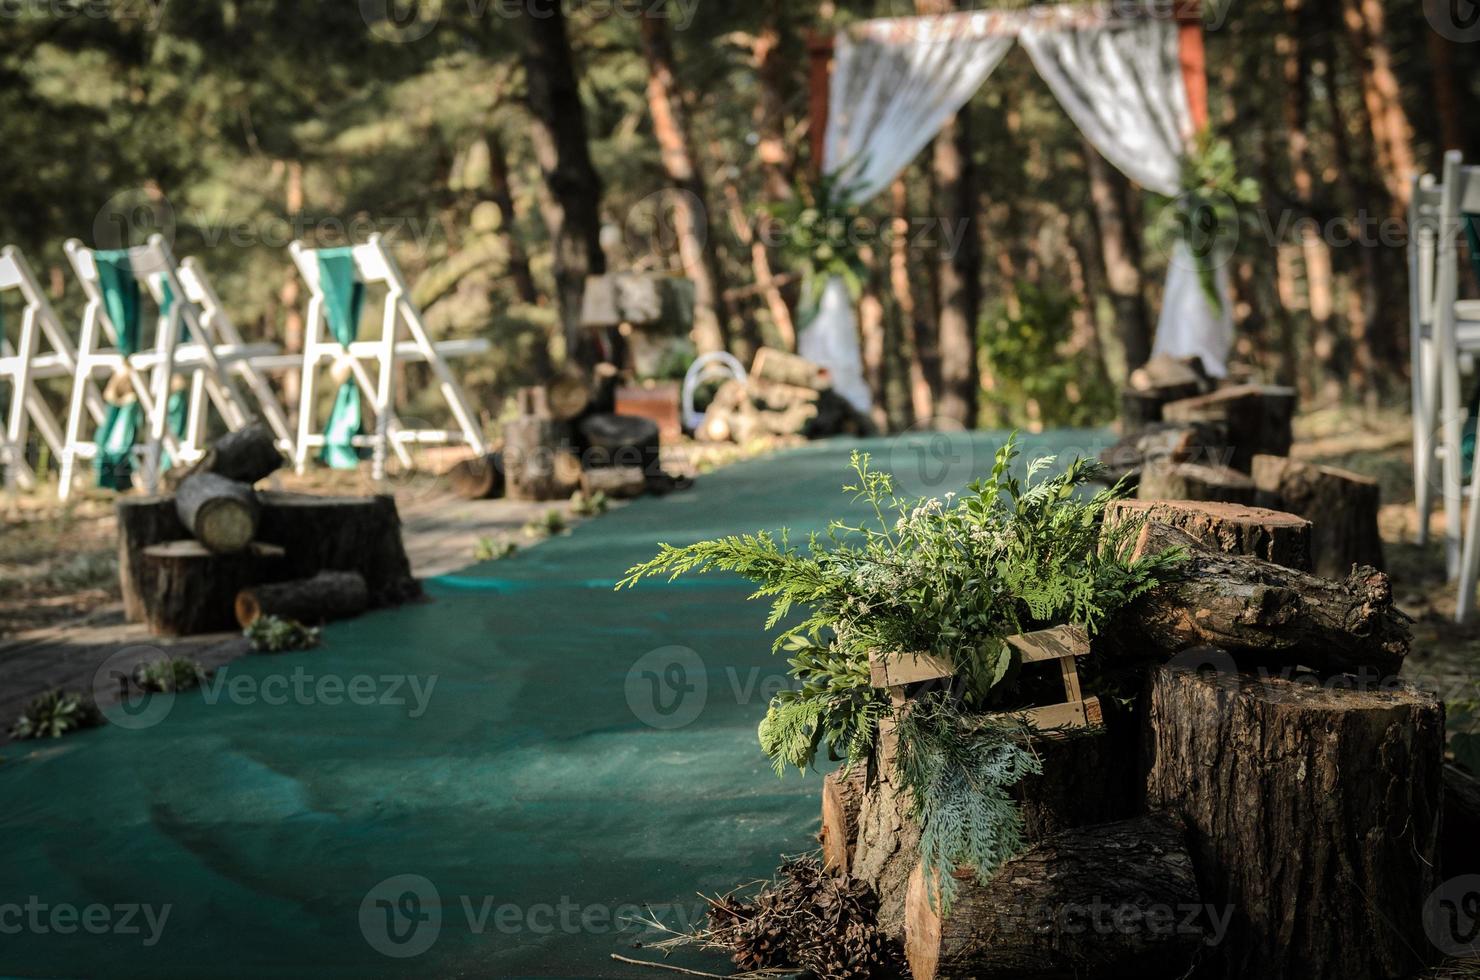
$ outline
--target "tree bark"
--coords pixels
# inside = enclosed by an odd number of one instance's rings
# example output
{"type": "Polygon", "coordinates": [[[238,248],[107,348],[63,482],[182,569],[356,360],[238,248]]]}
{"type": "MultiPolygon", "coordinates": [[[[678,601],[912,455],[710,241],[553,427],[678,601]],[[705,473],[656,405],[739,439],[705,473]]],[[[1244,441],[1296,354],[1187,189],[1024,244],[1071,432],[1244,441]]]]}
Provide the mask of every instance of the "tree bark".
{"type": "MultiPolygon", "coordinates": [[[[647,100],[664,169],[676,193],[673,199],[678,248],[685,275],[695,283],[694,340],[701,352],[725,350],[731,339],[729,310],[724,297],[723,271],[709,220],[707,189],[692,146],[685,103],[677,80],[665,0],[647,6],[641,19],[641,31],[648,68],[647,100]]],[[[737,355],[747,361],[759,343],[755,336],[736,338],[737,355]]]]}
{"type": "Polygon", "coordinates": [[[934,143],[934,164],[941,217],[948,227],[961,232],[960,245],[952,252],[942,250],[938,261],[939,319],[937,331],[940,360],[940,385],[935,414],[969,429],[976,425],[979,396],[979,375],[976,344],[980,302],[980,267],[981,259],[972,163],[969,107],[964,107],[939,133],[934,143]]]}
{"type": "Polygon", "coordinates": [[[175,501],[180,520],[194,538],[211,551],[221,555],[245,550],[255,536],[260,516],[260,507],[251,486],[210,472],[198,472],[184,479],[177,490],[175,501]]]}
{"type": "Polygon", "coordinates": [[[1251,557],[1212,553],[1189,535],[1152,520],[1144,526],[1132,554],[1159,553],[1176,546],[1187,550],[1190,557],[1178,567],[1175,576],[1123,610],[1101,636],[1108,653],[1119,656],[1168,658],[1193,648],[1214,647],[1249,662],[1281,666],[1302,665],[1322,672],[1376,672],[1383,677],[1396,677],[1408,652],[1411,637],[1409,617],[1394,607],[1389,577],[1369,567],[1358,568],[1343,580],[1327,579],[1251,557]]]}
{"type": "Polygon", "coordinates": [[[934,416],[935,389],[929,368],[930,331],[918,310],[910,264],[911,227],[908,188],[905,178],[901,176],[891,186],[893,209],[890,263],[890,285],[898,310],[902,337],[908,338],[908,379],[913,422],[925,423],[934,416]]]}
{"type": "Polygon", "coordinates": [[[1256,490],[1252,480],[1246,475],[1230,467],[1192,463],[1157,462],[1148,463],[1141,471],[1137,493],[1140,501],[1199,501],[1251,505],[1255,502],[1256,490]]]}
{"type": "Polygon", "coordinates": [[[245,550],[230,554],[213,554],[196,540],[183,540],[150,546],[143,551],[143,571],[139,585],[145,608],[145,619],[152,634],[168,636],[185,636],[237,630],[234,612],[236,595],[244,588],[280,578],[284,552],[281,547],[255,543],[245,550]]]}
{"type": "Polygon", "coordinates": [[[523,56],[531,121],[530,135],[548,192],[546,214],[554,255],[554,271],[568,358],[586,367],[596,362],[596,347],[579,323],[586,276],[603,274],[607,265],[600,244],[600,215],[601,183],[590,157],[585,118],[562,6],[553,2],[536,11],[532,4],[519,8],[523,27],[523,56]]]}
{"type": "Polygon", "coordinates": [[[959,891],[949,914],[942,917],[921,868],[912,872],[906,912],[906,955],[914,980],[1063,980],[1078,977],[1174,980],[1186,976],[1203,945],[1201,928],[1186,921],[1189,910],[1201,910],[1201,901],[1184,830],[1174,818],[1151,816],[1065,831],[1048,838],[1002,866],[986,885],[958,875],[959,891]]]}
{"type": "Polygon", "coordinates": [[[536,415],[526,414],[505,423],[503,431],[504,441],[503,453],[505,492],[509,500],[546,501],[558,499],[562,496],[557,485],[555,469],[556,454],[564,447],[563,427],[552,419],[536,415]]]}
{"type": "Polygon", "coordinates": [[[583,419],[577,426],[582,452],[582,463],[587,468],[618,466],[634,466],[643,469],[645,473],[654,474],[661,470],[661,437],[658,424],[653,420],[634,415],[594,414],[583,419]]]}
{"type": "Polygon", "coordinates": [[[539,296],[530,268],[527,254],[517,227],[517,219],[506,151],[501,138],[497,132],[490,130],[484,137],[489,156],[489,199],[497,208],[500,214],[499,236],[507,255],[507,267],[519,301],[528,304],[537,303],[539,296]]]}
{"type": "Polygon", "coordinates": [[[616,466],[603,468],[588,468],[583,470],[580,479],[581,491],[589,498],[598,493],[613,499],[628,499],[640,496],[647,490],[647,473],[640,466],[616,466]]]}
{"type": "Polygon", "coordinates": [[[1338,578],[1349,573],[1355,564],[1384,569],[1383,547],[1378,522],[1380,487],[1375,479],[1348,471],[1278,456],[1260,455],[1253,459],[1253,477],[1263,506],[1276,507],[1308,519],[1313,525],[1312,549],[1317,574],[1338,578]]]}
{"type": "Polygon", "coordinates": [[[460,461],[449,469],[445,475],[454,493],[460,498],[466,500],[479,500],[496,498],[504,494],[505,474],[502,452],[496,452],[460,461]]]}
{"type": "Polygon", "coordinates": [[[1227,937],[1204,952],[1200,977],[1340,977],[1352,980],[1394,980],[1419,970],[1431,949],[1422,923],[1424,904],[1437,882],[1444,707],[1435,697],[1397,684],[1374,690],[1315,687],[1297,681],[1164,668],[1154,671],[1149,685],[1146,733],[1150,764],[1146,785],[1148,806],[1172,809],[1187,820],[1203,901],[1232,913],[1227,937]]]}
{"type": "Polygon", "coordinates": [[[1152,324],[1144,296],[1141,267],[1141,249],[1128,218],[1128,188],[1126,179],[1103,159],[1093,146],[1084,140],[1084,156],[1086,160],[1095,219],[1111,302],[1124,349],[1127,373],[1134,371],[1149,359],[1152,346],[1152,324]]]}
{"type": "Polygon", "coordinates": [[[239,591],[234,600],[235,617],[239,625],[244,629],[263,616],[273,616],[310,625],[358,616],[368,608],[369,594],[364,578],[356,572],[338,572],[324,571],[311,578],[253,586],[239,591]]]}
{"type": "Polygon", "coordinates": [[[323,497],[289,493],[264,492],[258,495],[263,509],[257,540],[281,546],[287,552],[280,580],[310,578],[322,571],[356,571],[366,580],[372,607],[395,605],[421,597],[422,590],[412,573],[402,542],[401,526],[394,498],[388,495],[364,497],[323,497]]]}
{"type": "Polygon", "coordinates": [[[866,789],[866,775],[859,767],[844,779],[841,770],[827,774],[823,782],[820,837],[824,867],[836,876],[849,874],[858,837],[861,810],[866,789]]]}
{"type": "Polygon", "coordinates": [[[1156,521],[1173,527],[1191,536],[1206,548],[1224,554],[1249,556],[1301,571],[1310,571],[1312,567],[1312,523],[1295,515],[1265,508],[1215,502],[1122,500],[1111,501],[1104,514],[1105,527],[1110,528],[1129,522],[1156,521]]]}
{"type": "Polygon", "coordinates": [[[275,436],[267,425],[258,421],[242,429],[228,433],[215,440],[200,461],[191,468],[190,473],[209,472],[227,479],[251,485],[263,480],[284,466],[286,462],[277,447],[275,436]]]}
{"type": "Polygon", "coordinates": [[[1287,455],[1293,442],[1292,422],[1296,404],[1296,392],[1288,387],[1252,385],[1225,388],[1208,395],[1169,403],[1163,407],[1163,418],[1170,422],[1218,422],[1226,425],[1230,454],[1226,464],[1247,474],[1255,454],[1287,455]]]}
{"type": "Polygon", "coordinates": [[[1382,176],[1394,205],[1394,217],[1401,217],[1406,210],[1410,197],[1409,178],[1416,171],[1412,142],[1412,128],[1402,104],[1400,86],[1393,68],[1392,50],[1389,46],[1382,0],[1342,0],[1343,16],[1353,56],[1359,67],[1363,97],[1371,123],[1372,134],[1382,176]]]}
{"type": "Polygon", "coordinates": [[[146,598],[141,590],[144,579],[144,550],[151,546],[187,538],[190,533],[180,519],[173,496],[120,497],[115,504],[118,532],[118,560],[120,587],[126,622],[143,623],[146,619],[146,598]]]}

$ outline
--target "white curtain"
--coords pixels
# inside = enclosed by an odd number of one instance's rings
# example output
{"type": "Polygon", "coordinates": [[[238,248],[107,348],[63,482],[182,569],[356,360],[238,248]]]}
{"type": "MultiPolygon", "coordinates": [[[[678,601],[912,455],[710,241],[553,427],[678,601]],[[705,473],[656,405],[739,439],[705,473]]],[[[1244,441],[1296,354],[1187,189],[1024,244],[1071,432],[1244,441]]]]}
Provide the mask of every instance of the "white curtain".
{"type": "MultiPolygon", "coordinates": [[[[1102,155],[1142,187],[1172,198],[1181,190],[1181,164],[1192,123],[1180,67],[1177,25],[1166,18],[1149,18],[1059,30],[1026,27],[1020,37],[1036,67],[1069,116],[1102,155]]],[[[1171,260],[1153,353],[1201,357],[1205,368],[1214,376],[1223,377],[1234,338],[1227,270],[1220,267],[1216,280],[1221,308],[1211,303],[1203,290],[1191,254],[1180,242],[1171,260]]]]}
{"type": "Polygon", "coordinates": [[[864,375],[853,299],[843,279],[834,275],[826,283],[817,313],[798,339],[798,354],[828,368],[831,373],[834,390],[862,413],[867,414],[871,408],[871,392],[864,375]]]}
{"type": "Polygon", "coordinates": [[[865,22],[856,29],[838,34],[824,147],[823,172],[838,177],[856,203],[864,203],[886,189],[981,86],[1013,45],[1013,36],[993,36],[996,19],[979,13],[865,22]]]}

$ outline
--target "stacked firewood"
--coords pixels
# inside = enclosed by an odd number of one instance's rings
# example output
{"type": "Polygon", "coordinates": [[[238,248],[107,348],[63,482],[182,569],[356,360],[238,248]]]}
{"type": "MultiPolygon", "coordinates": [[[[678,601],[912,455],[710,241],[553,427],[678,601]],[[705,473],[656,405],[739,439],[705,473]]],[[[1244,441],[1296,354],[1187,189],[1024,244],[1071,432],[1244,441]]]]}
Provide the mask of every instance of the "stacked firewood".
{"type": "Polygon", "coordinates": [[[616,372],[597,370],[593,380],[575,371],[548,384],[521,389],[517,398],[519,414],[504,424],[502,445],[492,453],[457,463],[445,476],[452,490],[465,499],[487,499],[505,496],[514,500],[547,501],[567,499],[576,494],[621,499],[652,493],[666,493],[687,483],[666,473],[662,467],[659,423],[645,417],[615,413],[616,372]]]}
{"type": "Polygon", "coordinates": [[[273,615],[313,624],[355,615],[370,607],[395,604],[420,595],[403,547],[395,501],[391,496],[325,497],[260,490],[257,486],[285,463],[267,426],[256,424],[219,438],[201,460],[176,481],[173,495],[121,499],[118,504],[120,586],[127,620],[147,623],[154,634],[179,636],[223,631],[247,626],[263,615],[273,615]]]}
{"type": "Polygon", "coordinates": [[[843,434],[866,434],[872,424],[835,391],[829,370],[799,356],[771,348],[762,348],[756,355],[747,381],[728,380],[717,390],[695,435],[698,439],[710,442],[734,441],[742,444],[761,437],[797,437],[811,439],[843,434]]]}
{"type": "MultiPolygon", "coordinates": [[[[1392,980],[1415,973],[1437,952],[1425,932],[1425,903],[1445,876],[1474,871],[1473,847],[1458,840],[1480,823],[1477,795],[1444,769],[1444,708],[1438,698],[1398,680],[1410,643],[1410,620],[1395,607],[1388,576],[1367,564],[1324,575],[1322,514],[1313,518],[1228,502],[1128,500],[1107,510],[1106,525],[1138,524],[1134,554],[1183,548],[1189,556],[1178,575],[1124,610],[1092,643],[1098,678],[1140,695],[1113,704],[1082,697],[1072,660],[1082,649],[1072,627],[1012,639],[1023,660],[1061,660],[1069,703],[1032,710],[1075,719],[1038,743],[1044,770],[1016,787],[1027,847],[984,882],[961,870],[957,897],[945,915],[918,861],[918,828],[892,767],[891,728],[881,725],[877,778],[828,776],[822,796],[823,851],[828,867],[866,881],[879,895],[879,927],[903,943],[913,977],[1333,977],[1392,980]]],[[[919,683],[934,683],[951,668],[908,655],[875,663],[874,678],[906,711],[919,683]]],[[[1261,485],[1276,486],[1288,466],[1260,460],[1261,485]]]]}

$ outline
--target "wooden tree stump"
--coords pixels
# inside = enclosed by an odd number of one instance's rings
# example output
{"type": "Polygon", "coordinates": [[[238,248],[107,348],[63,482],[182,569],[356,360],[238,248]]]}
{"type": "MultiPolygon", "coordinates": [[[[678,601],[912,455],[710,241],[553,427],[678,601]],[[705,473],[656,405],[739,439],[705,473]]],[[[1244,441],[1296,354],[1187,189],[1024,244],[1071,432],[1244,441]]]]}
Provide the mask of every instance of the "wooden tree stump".
{"type": "Polygon", "coordinates": [[[146,596],[141,592],[145,549],[154,545],[188,538],[190,533],[180,520],[173,496],[121,497],[115,503],[118,531],[118,557],[119,579],[125,619],[129,622],[146,622],[146,596]]]}
{"type": "Polygon", "coordinates": [[[546,501],[560,498],[555,485],[555,456],[562,443],[562,427],[552,419],[533,415],[525,415],[505,423],[503,456],[505,467],[505,486],[508,499],[531,501],[546,501]]]}
{"type": "Polygon", "coordinates": [[[830,773],[823,780],[820,839],[824,866],[829,872],[838,875],[849,874],[857,841],[863,798],[866,791],[866,777],[861,767],[857,767],[845,779],[841,770],[830,773]]]}
{"type": "Polygon", "coordinates": [[[369,606],[369,594],[364,578],[359,573],[325,571],[307,579],[256,585],[242,590],[235,596],[234,607],[237,623],[244,629],[263,616],[270,615],[311,625],[358,616],[369,606]]]}
{"type": "Polygon", "coordinates": [[[397,604],[422,596],[420,585],[412,575],[401,537],[401,527],[394,498],[388,495],[364,497],[321,497],[298,494],[265,492],[259,495],[263,509],[257,540],[282,546],[287,552],[282,575],[277,580],[312,578],[322,571],[357,571],[366,581],[372,608],[397,604]]]}
{"type": "Polygon", "coordinates": [[[1377,672],[1386,678],[1398,675],[1411,641],[1410,619],[1394,606],[1389,577],[1373,568],[1359,568],[1342,580],[1330,580],[1251,557],[1216,554],[1179,530],[1151,520],[1143,528],[1132,554],[1159,553],[1178,546],[1191,553],[1172,578],[1121,611],[1099,638],[1106,654],[1117,650],[1121,656],[1168,658],[1193,647],[1217,647],[1249,662],[1286,666],[1301,665],[1324,672],[1377,672]]]}
{"type": "Polygon", "coordinates": [[[942,918],[921,867],[912,873],[907,900],[905,949],[914,980],[1042,980],[1077,977],[1152,980],[1185,977],[1202,946],[1202,929],[1188,921],[1189,911],[1202,905],[1183,827],[1168,817],[1143,818],[1070,830],[1049,837],[1001,867],[985,886],[972,875],[958,876],[959,888],[952,910],[942,918]]]}
{"type": "Polygon", "coordinates": [[[1251,479],[1245,474],[1230,467],[1187,463],[1154,462],[1146,465],[1141,472],[1137,493],[1140,500],[1184,500],[1218,502],[1252,505],[1256,495],[1256,489],[1251,479]]]}
{"type": "Polygon", "coordinates": [[[236,595],[243,589],[279,577],[284,554],[281,547],[256,543],[239,552],[228,554],[213,553],[196,540],[181,540],[147,547],[143,551],[143,567],[140,586],[145,605],[145,621],[155,635],[181,636],[230,631],[238,628],[234,613],[236,595]]]}
{"type": "Polygon", "coordinates": [[[1253,456],[1258,454],[1287,455],[1293,440],[1291,427],[1297,399],[1295,388],[1247,384],[1224,388],[1207,395],[1167,403],[1163,409],[1163,418],[1170,422],[1216,421],[1226,425],[1229,436],[1227,465],[1246,473],[1250,470],[1253,456]]]}
{"type": "Polygon", "coordinates": [[[1172,809],[1186,819],[1204,902],[1233,912],[1227,939],[1206,952],[1200,975],[1230,979],[1340,977],[1344,980],[1394,980],[1416,972],[1433,949],[1423,931],[1423,904],[1437,883],[1444,708],[1434,696],[1399,686],[1361,690],[1160,667],[1151,676],[1146,717],[1150,767],[1146,783],[1147,805],[1172,809]]]}
{"type": "Polygon", "coordinates": [[[233,553],[245,549],[255,536],[260,518],[260,506],[255,493],[249,484],[232,480],[211,472],[199,472],[183,479],[177,490],[175,500],[180,521],[199,542],[211,551],[222,554],[233,553]]]}
{"type": "Polygon", "coordinates": [[[1104,513],[1105,527],[1114,527],[1130,521],[1157,521],[1185,532],[1207,548],[1221,553],[1250,556],[1302,571],[1311,571],[1311,522],[1294,515],[1264,508],[1217,502],[1130,500],[1113,500],[1104,513]]]}
{"type": "Polygon", "coordinates": [[[444,475],[454,493],[462,499],[470,500],[492,499],[503,495],[505,483],[503,452],[495,452],[460,461],[449,469],[444,475]]]}
{"type": "Polygon", "coordinates": [[[850,870],[852,876],[867,883],[879,898],[878,926],[885,935],[898,939],[904,935],[905,905],[910,876],[918,862],[919,828],[910,814],[910,805],[906,792],[898,783],[898,775],[891,771],[893,766],[880,763],[876,781],[865,793],[860,809],[857,839],[850,870]]]}
{"type": "Polygon", "coordinates": [[[1367,565],[1380,569],[1384,568],[1383,549],[1378,523],[1380,488],[1375,479],[1345,470],[1282,457],[1261,454],[1252,458],[1253,477],[1261,505],[1279,508],[1309,519],[1314,524],[1312,544],[1316,572],[1329,577],[1340,577],[1349,573],[1353,565],[1367,565]]]}
{"type": "Polygon", "coordinates": [[[661,447],[659,426],[655,421],[641,416],[606,414],[592,414],[581,420],[577,427],[582,449],[581,461],[585,469],[619,466],[637,466],[649,474],[661,470],[661,447]]]}
{"type": "Polygon", "coordinates": [[[612,499],[624,499],[637,497],[646,492],[648,477],[640,467],[627,466],[583,470],[580,479],[581,492],[590,498],[599,492],[612,499]]]}
{"type": "Polygon", "coordinates": [[[1139,482],[1141,473],[1148,465],[1211,461],[1223,457],[1227,440],[1226,427],[1216,422],[1174,423],[1159,422],[1131,430],[1113,445],[1100,453],[1100,461],[1105,468],[1104,479],[1111,483],[1125,479],[1133,489],[1139,482]]]}

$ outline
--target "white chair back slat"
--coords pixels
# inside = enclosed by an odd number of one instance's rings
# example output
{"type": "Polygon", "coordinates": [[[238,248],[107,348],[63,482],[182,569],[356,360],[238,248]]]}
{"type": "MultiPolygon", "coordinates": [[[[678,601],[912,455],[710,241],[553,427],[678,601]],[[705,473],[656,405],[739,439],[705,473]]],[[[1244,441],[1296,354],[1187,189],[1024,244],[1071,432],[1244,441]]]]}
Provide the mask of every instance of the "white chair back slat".
{"type": "Polygon", "coordinates": [[[465,393],[445,362],[447,357],[487,350],[487,341],[441,345],[431,342],[419,311],[411,301],[404,277],[378,233],[351,250],[356,276],[361,283],[386,287],[381,310],[382,335],[374,341],[358,341],[345,348],[326,330],[325,299],[319,274],[318,251],[296,241],[290,245],[290,254],[310,292],[306,331],[295,464],[299,472],[305,470],[311,448],[324,445],[324,433],[316,429],[314,419],[316,376],[325,359],[343,364],[372,407],[376,422],[374,434],[365,441],[372,447],[372,475],[377,481],[384,478],[387,453],[394,453],[405,468],[415,465],[409,447],[432,442],[463,442],[479,454],[486,450],[477,417],[465,393]],[[395,409],[394,385],[397,361],[425,361],[437,376],[444,400],[458,425],[454,432],[432,432],[404,427],[395,409]],[[409,334],[410,344],[399,341],[403,328],[409,334]],[[377,367],[373,378],[368,366],[377,367]]]}

